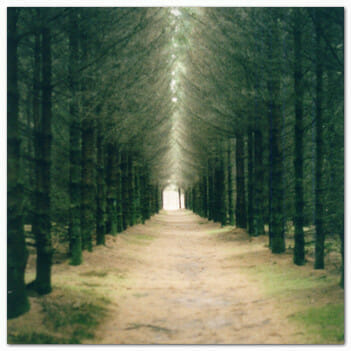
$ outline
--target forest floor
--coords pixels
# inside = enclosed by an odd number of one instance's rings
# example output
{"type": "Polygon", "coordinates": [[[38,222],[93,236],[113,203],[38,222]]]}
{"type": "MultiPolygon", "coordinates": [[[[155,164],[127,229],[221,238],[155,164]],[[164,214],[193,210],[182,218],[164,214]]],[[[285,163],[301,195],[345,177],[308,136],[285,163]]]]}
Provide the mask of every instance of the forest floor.
{"type": "MultiPolygon", "coordinates": [[[[334,344],[343,343],[343,290],[338,286],[339,276],[336,268],[328,270],[313,270],[312,261],[301,267],[293,266],[291,252],[273,256],[267,247],[267,237],[250,238],[245,231],[230,226],[224,227],[201,218],[186,210],[162,212],[143,225],[137,225],[115,237],[108,236],[106,246],[94,248],[92,253],[84,252],[84,263],[78,267],[69,266],[67,261],[53,266],[53,292],[45,297],[31,297],[32,310],[26,314],[8,323],[9,343],[62,343],[111,344],[308,344],[319,343],[334,344]],[[88,325],[85,334],[79,323],[88,325]]],[[[34,277],[33,263],[29,262],[28,281],[34,277]]]]}

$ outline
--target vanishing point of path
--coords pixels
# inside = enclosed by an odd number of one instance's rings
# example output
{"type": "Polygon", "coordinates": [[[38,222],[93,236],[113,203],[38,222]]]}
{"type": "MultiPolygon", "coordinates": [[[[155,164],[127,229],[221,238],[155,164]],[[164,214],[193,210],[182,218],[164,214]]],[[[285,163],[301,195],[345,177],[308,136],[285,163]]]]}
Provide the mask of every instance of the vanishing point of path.
{"type": "MultiPolygon", "coordinates": [[[[269,344],[298,343],[298,334],[294,329],[275,307],[272,300],[266,298],[253,281],[247,278],[242,268],[250,263],[241,250],[250,245],[245,233],[238,231],[237,239],[231,241],[219,240],[213,233],[220,233],[220,226],[206,221],[188,211],[164,211],[157,215],[145,225],[137,225],[107,244],[109,257],[105,257],[105,269],[119,271],[121,279],[106,282],[110,285],[111,310],[105,321],[99,326],[93,343],[106,344],[269,344]]],[[[97,265],[101,262],[96,258],[97,265]]]]}

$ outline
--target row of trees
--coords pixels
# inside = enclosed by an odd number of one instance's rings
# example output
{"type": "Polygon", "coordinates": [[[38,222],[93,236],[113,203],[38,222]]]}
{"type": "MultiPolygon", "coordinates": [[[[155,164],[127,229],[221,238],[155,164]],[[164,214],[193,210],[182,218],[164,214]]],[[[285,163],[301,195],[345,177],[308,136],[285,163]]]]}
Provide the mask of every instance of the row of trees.
{"type": "Polygon", "coordinates": [[[269,246],[274,254],[286,251],[285,236],[289,222],[294,224],[294,263],[302,266],[305,262],[305,229],[310,226],[315,230],[315,269],[324,269],[325,237],[340,239],[342,260],[342,287],[344,270],[344,168],[343,119],[344,65],[344,14],[342,8],[218,8],[212,9],[187,9],[182,11],[184,30],[178,34],[184,62],[179,95],[182,111],[182,131],[180,140],[186,147],[182,148],[182,159],[187,160],[182,171],[182,186],[185,190],[186,206],[206,218],[244,228],[253,236],[265,234],[265,224],[269,235],[269,246]],[[188,39],[184,33],[190,31],[191,35],[188,39]]]}
{"type": "Polygon", "coordinates": [[[171,14],[169,9],[119,8],[8,8],[8,266],[8,318],[16,317],[30,309],[24,276],[28,254],[23,224],[31,225],[31,232],[34,236],[37,256],[36,277],[27,287],[42,295],[51,292],[51,269],[54,250],[53,239],[66,243],[71,265],[82,264],[82,250],[92,251],[94,243],[104,245],[106,233],[114,235],[137,223],[143,223],[162,207],[161,185],[168,175],[161,173],[161,167],[167,163],[168,137],[171,127],[169,116],[172,112],[170,85],[172,60],[169,54],[170,39],[172,28],[169,24],[171,14]]]}
{"type": "Polygon", "coordinates": [[[162,207],[161,190],[169,183],[174,183],[184,190],[187,207],[206,218],[247,229],[250,235],[263,235],[268,230],[270,247],[273,253],[284,252],[286,226],[292,221],[295,233],[294,262],[300,265],[305,263],[305,226],[315,228],[315,268],[324,268],[324,244],[326,235],[340,238],[342,256],[344,239],[343,226],[343,42],[344,18],[343,9],[333,8],[203,8],[197,9],[135,8],[8,8],[8,318],[16,317],[29,309],[24,277],[27,258],[24,224],[31,224],[37,250],[37,275],[29,287],[41,294],[51,292],[52,239],[66,243],[71,264],[81,264],[83,250],[92,250],[94,243],[103,244],[106,233],[115,234],[134,224],[143,222],[162,207]]]}

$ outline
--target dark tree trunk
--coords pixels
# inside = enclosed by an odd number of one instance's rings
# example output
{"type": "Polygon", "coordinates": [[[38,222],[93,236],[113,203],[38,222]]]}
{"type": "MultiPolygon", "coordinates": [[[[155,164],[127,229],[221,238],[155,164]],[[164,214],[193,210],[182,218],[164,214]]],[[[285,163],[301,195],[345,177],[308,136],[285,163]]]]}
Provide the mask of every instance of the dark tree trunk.
{"type": "Polygon", "coordinates": [[[36,278],[29,286],[40,294],[46,294],[51,292],[51,270],[53,250],[51,239],[51,150],[52,132],[51,128],[52,108],[51,57],[51,33],[48,27],[43,26],[41,34],[42,38],[42,89],[41,116],[39,125],[35,126],[36,132],[35,134],[37,179],[36,178],[35,233],[37,254],[36,271],[36,278]]]}
{"type": "Polygon", "coordinates": [[[203,217],[207,218],[208,209],[207,196],[208,189],[207,188],[207,177],[205,174],[202,178],[202,191],[201,195],[202,199],[202,213],[203,217]]]}
{"type": "Polygon", "coordinates": [[[246,228],[247,223],[246,208],[245,184],[244,167],[244,139],[242,135],[238,134],[236,137],[236,192],[237,196],[236,203],[236,226],[242,228],[246,228]]]}
{"type": "MultiPolygon", "coordinates": [[[[34,34],[34,56],[33,79],[33,89],[32,94],[33,98],[32,102],[33,124],[34,125],[33,132],[34,158],[35,161],[35,155],[40,152],[37,148],[41,146],[37,144],[36,130],[40,124],[41,116],[40,118],[41,91],[40,87],[41,63],[40,51],[41,39],[41,34],[39,30],[36,30],[34,34]]],[[[32,182],[34,189],[32,192],[32,222],[32,232],[35,233],[36,231],[36,226],[34,213],[36,212],[36,189],[37,185],[36,183],[36,179],[39,179],[38,168],[36,164],[34,164],[34,174],[32,182]]],[[[36,9],[36,21],[40,21],[40,9],[36,9]]]]}
{"type": "Polygon", "coordinates": [[[71,264],[78,265],[82,263],[82,248],[81,229],[80,212],[81,190],[80,186],[81,166],[81,125],[78,104],[78,37],[79,37],[78,28],[77,10],[73,8],[70,14],[69,49],[69,82],[71,99],[70,106],[70,143],[69,147],[70,161],[69,188],[70,201],[69,214],[69,228],[71,264]]]}
{"type": "Polygon", "coordinates": [[[108,165],[107,172],[108,182],[107,198],[108,212],[110,227],[110,235],[117,235],[117,192],[118,170],[118,151],[116,145],[110,142],[107,149],[108,153],[107,158],[108,156],[108,165]]]}
{"type": "Polygon", "coordinates": [[[272,152],[272,161],[271,165],[272,169],[271,196],[271,248],[273,253],[281,253],[285,251],[284,223],[283,202],[283,194],[284,190],[283,185],[283,169],[282,156],[281,133],[281,120],[280,93],[280,69],[279,64],[280,46],[280,42],[278,26],[278,13],[279,9],[275,9],[272,15],[272,23],[270,43],[270,57],[273,61],[271,74],[268,83],[268,90],[270,93],[270,113],[272,132],[271,140],[272,152]]]}
{"type": "Polygon", "coordinates": [[[122,151],[121,154],[121,161],[122,183],[122,198],[123,222],[123,230],[127,229],[129,222],[129,213],[130,209],[129,200],[129,192],[128,171],[128,155],[126,151],[122,151]]]}
{"type": "Polygon", "coordinates": [[[214,221],[219,222],[223,225],[227,224],[226,223],[225,204],[225,175],[224,170],[223,155],[221,154],[217,157],[214,178],[214,210],[213,208],[214,214],[214,221]]]}
{"type": "Polygon", "coordinates": [[[106,208],[106,188],[104,166],[104,154],[103,141],[101,120],[98,119],[97,124],[97,163],[96,182],[97,186],[96,199],[96,241],[97,245],[105,245],[105,236],[106,230],[105,226],[106,208]]]}
{"type": "Polygon", "coordinates": [[[128,222],[130,226],[133,226],[136,222],[136,205],[135,188],[135,184],[134,169],[132,153],[128,153],[128,189],[129,209],[129,215],[128,222]]]}
{"type": "Polygon", "coordinates": [[[135,212],[135,223],[140,223],[141,217],[141,208],[140,189],[140,169],[136,164],[134,167],[134,184],[135,212]]]}
{"type": "Polygon", "coordinates": [[[21,177],[22,173],[20,161],[20,149],[21,143],[20,136],[18,107],[19,103],[18,78],[18,57],[17,52],[18,44],[17,29],[18,9],[14,8],[8,8],[8,31],[7,54],[8,73],[7,80],[8,87],[7,104],[7,125],[8,129],[7,152],[8,159],[7,168],[7,179],[8,183],[7,194],[7,225],[8,229],[7,242],[7,317],[8,319],[17,317],[28,311],[30,307],[25,287],[24,274],[28,256],[25,243],[23,224],[23,185],[21,181],[21,177]]]}
{"type": "Polygon", "coordinates": [[[247,165],[248,175],[248,183],[247,187],[248,191],[248,231],[250,235],[254,235],[254,215],[253,211],[254,197],[253,199],[254,194],[254,190],[253,173],[254,173],[253,168],[254,163],[253,158],[253,134],[251,128],[249,128],[248,133],[248,161],[247,165]]]}
{"type": "Polygon", "coordinates": [[[192,189],[192,197],[193,211],[197,214],[198,211],[197,202],[196,185],[197,184],[195,184],[192,189]]]}
{"type": "MultiPolygon", "coordinates": [[[[81,172],[81,226],[82,248],[92,252],[93,246],[93,234],[96,229],[96,151],[96,125],[95,120],[96,116],[91,116],[89,111],[92,109],[90,100],[87,94],[92,87],[91,78],[83,77],[81,87],[82,101],[81,105],[82,125],[82,154],[81,163],[82,167],[81,172]]],[[[86,66],[89,61],[89,44],[86,32],[81,32],[81,65],[86,66]]]]}
{"type": "Polygon", "coordinates": [[[96,197],[96,175],[95,168],[96,170],[95,129],[95,121],[88,117],[83,120],[82,125],[82,159],[81,182],[82,186],[81,191],[81,228],[83,249],[87,249],[88,251],[92,251],[93,233],[96,228],[96,221],[95,217],[96,211],[96,205],[95,201],[96,197]]]}
{"type": "Polygon", "coordinates": [[[227,163],[228,183],[228,207],[229,223],[230,225],[234,225],[234,214],[233,193],[233,188],[232,171],[232,167],[231,146],[231,142],[229,139],[228,143],[227,158],[227,163]]]}
{"type": "Polygon", "coordinates": [[[294,225],[295,229],[294,238],[295,243],[294,250],[294,263],[297,265],[303,265],[305,262],[305,247],[303,226],[304,220],[303,178],[303,98],[302,65],[301,40],[301,25],[299,9],[295,9],[294,28],[294,81],[295,103],[295,218],[294,225]]]}
{"type": "Polygon", "coordinates": [[[214,206],[215,208],[214,201],[214,174],[213,163],[214,162],[209,159],[208,162],[208,206],[209,204],[208,219],[210,220],[214,220],[215,213],[214,206]]]}
{"type": "Polygon", "coordinates": [[[142,223],[144,224],[146,220],[150,218],[150,201],[149,182],[149,178],[148,171],[145,169],[141,171],[141,183],[140,181],[141,187],[141,196],[142,216],[142,223]]]}
{"type": "Polygon", "coordinates": [[[324,211],[323,206],[324,195],[322,182],[323,162],[324,149],[323,140],[323,117],[322,113],[323,87],[323,63],[322,58],[321,35],[321,24],[320,13],[321,9],[314,9],[314,18],[316,39],[316,157],[315,180],[316,181],[315,194],[316,222],[316,233],[315,256],[315,263],[314,265],[315,269],[324,269],[324,247],[325,239],[323,211],[324,211]]]}
{"type": "Polygon", "coordinates": [[[254,135],[254,152],[255,156],[254,167],[254,183],[255,189],[254,200],[254,236],[264,235],[264,226],[263,203],[263,187],[264,183],[263,181],[264,177],[263,158],[262,132],[257,124],[256,129],[254,135]]]}
{"type": "Polygon", "coordinates": [[[117,177],[116,192],[117,208],[116,206],[117,212],[117,232],[119,233],[123,231],[123,212],[122,191],[122,176],[121,163],[122,161],[121,152],[118,152],[117,159],[118,159],[117,170],[117,177]]]}

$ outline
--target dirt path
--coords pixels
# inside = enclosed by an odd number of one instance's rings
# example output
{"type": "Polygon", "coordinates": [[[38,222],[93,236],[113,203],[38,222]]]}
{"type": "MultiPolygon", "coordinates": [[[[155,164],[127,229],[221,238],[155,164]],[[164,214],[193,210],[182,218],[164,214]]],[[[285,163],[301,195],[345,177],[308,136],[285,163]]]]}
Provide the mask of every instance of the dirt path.
{"type": "Polygon", "coordinates": [[[246,264],[238,257],[233,259],[233,246],[238,245],[249,245],[248,241],[238,243],[221,241],[209,232],[220,228],[217,224],[209,223],[187,211],[168,211],[156,216],[144,226],[129,229],[131,233],[136,233],[147,241],[148,237],[155,237],[146,245],[138,245],[137,240],[124,251],[123,245],[112,245],[109,249],[111,253],[107,269],[118,268],[123,275],[124,266],[127,270],[126,279],[109,283],[114,292],[110,297],[112,301],[110,315],[97,331],[94,343],[105,344],[277,344],[296,343],[296,330],[284,319],[280,317],[281,313],[274,307],[273,302],[265,299],[263,294],[253,282],[248,280],[243,271],[241,265],[246,264]],[[127,267],[122,265],[122,255],[129,258],[127,267]],[[114,259],[113,250],[118,250],[119,264],[114,259]]]}

